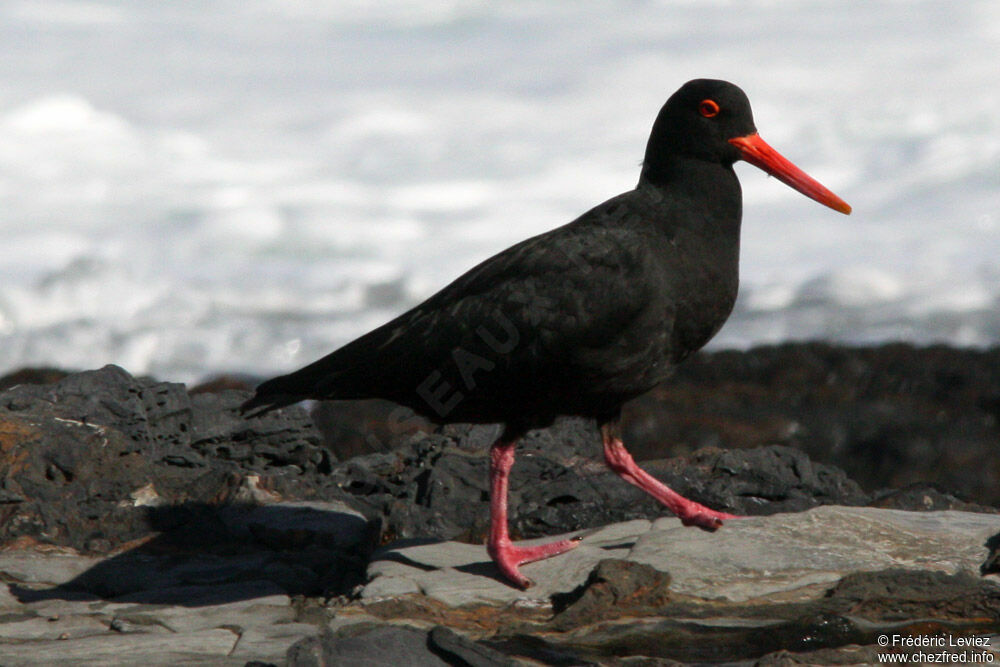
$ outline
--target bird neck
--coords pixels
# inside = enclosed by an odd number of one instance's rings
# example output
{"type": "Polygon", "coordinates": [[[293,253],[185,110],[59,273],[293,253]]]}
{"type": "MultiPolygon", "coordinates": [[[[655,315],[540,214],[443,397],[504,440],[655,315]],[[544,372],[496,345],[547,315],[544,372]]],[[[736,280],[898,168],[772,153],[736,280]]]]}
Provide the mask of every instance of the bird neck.
{"type": "Polygon", "coordinates": [[[662,254],[665,272],[676,295],[676,322],[671,335],[672,360],[676,363],[708,342],[722,326],[734,307],[738,291],[742,196],[739,182],[731,165],[694,159],[684,160],[676,159],[668,170],[643,171],[638,187],[663,206],[663,216],[658,222],[659,233],[670,242],[662,254]]]}
{"type": "Polygon", "coordinates": [[[680,215],[680,219],[674,218],[672,224],[694,223],[704,232],[718,239],[732,238],[738,243],[742,210],[742,193],[739,181],[731,165],[691,158],[676,157],[668,161],[659,161],[655,166],[648,164],[643,167],[637,188],[655,192],[666,200],[679,205],[679,210],[697,212],[687,220],[687,216],[680,215]]]}
{"type": "Polygon", "coordinates": [[[698,158],[677,155],[665,156],[660,155],[651,160],[649,156],[644,160],[639,180],[664,187],[671,188],[685,185],[704,186],[716,186],[732,188],[734,182],[736,195],[740,192],[732,164],[698,158]]]}

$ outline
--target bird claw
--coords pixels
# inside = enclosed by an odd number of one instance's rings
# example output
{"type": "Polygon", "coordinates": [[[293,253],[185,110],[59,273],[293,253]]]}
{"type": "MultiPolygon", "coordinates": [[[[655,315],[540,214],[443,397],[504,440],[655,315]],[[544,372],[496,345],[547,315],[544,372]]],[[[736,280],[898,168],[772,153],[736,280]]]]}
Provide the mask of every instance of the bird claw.
{"type": "Polygon", "coordinates": [[[709,532],[713,532],[722,526],[724,520],[741,518],[740,516],[716,511],[701,506],[701,509],[694,510],[687,514],[678,516],[684,526],[695,526],[700,528],[709,532]]]}
{"type": "Polygon", "coordinates": [[[564,553],[577,547],[581,542],[584,536],[576,536],[569,539],[533,546],[524,547],[516,546],[508,541],[488,545],[487,550],[505,578],[521,589],[526,589],[533,585],[533,581],[520,573],[519,566],[528,563],[547,558],[564,553]]]}

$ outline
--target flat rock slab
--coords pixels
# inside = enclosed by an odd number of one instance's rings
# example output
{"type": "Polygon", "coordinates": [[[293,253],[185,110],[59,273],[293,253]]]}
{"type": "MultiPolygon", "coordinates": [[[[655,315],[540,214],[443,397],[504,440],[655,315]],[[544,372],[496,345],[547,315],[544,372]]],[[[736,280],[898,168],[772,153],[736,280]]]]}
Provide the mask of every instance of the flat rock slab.
{"type": "MultiPolygon", "coordinates": [[[[1000,516],[956,511],[912,512],[874,508],[823,506],[806,512],[731,520],[715,533],[684,527],[676,518],[631,521],[584,533],[580,547],[566,554],[523,566],[521,571],[536,583],[527,591],[517,590],[501,579],[483,547],[453,542],[422,543],[409,541],[388,545],[373,556],[362,597],[370,600],[416,592],[453,607],[469,604],[547,603],[554,594],[569,593],[583,584],[598,562],[611,558],[635,561],[671,574],[671,592],[703,599],[738,602],[753,600],[797,601],[820,597],[832,584],[848,574],[894,568],[952,574],[963,572],[978,574],[989,553],[986,541],[1000,533],[1000,516]]],[[[532,545],[566,535],[524,542],[532,545]]]]}
{"type": "Polygon", "coordinates": [[[42,643],[33,642],[3,645],[1,652],[6,665],[43,665],[58,666],[83,665],[112,667],[120,665],[178,665],[183,664],[222,665],[243,665],[245,661],[231,658],[230,654],[239,640],[239,634],[224,628],[218,628],[178,635],[120,634],[109,633],[42,643]]]}
{"type": "MultiPolygon", "coordinates": [[[[802,650],[813,645],[799,641],[838,630],[814,648],[872,644],[875,636],[848,618],[860,614],[872,628],[897,627],[900,621],[925,623],[929,613],[941,629],[974,615],[996,617],[1000,599],[997,575],[979,575],[1000,535],[1000,516],[953,511],[921,513],[882,509],[825,506],[802,513],[732,520],[714,534],[681,526],[677,519],[635,520],[589,531],[574,552],[523,567],[537,585],[523,592],[503,582],[481,546],[432,541],[396,543],[376,552],[360,600],[331,607],[320,601],[296,600],[274,581],[221,577],[219,556],[203,555],[203,563],[174,559],[174,574],[150,579],[151,589],[108,597],[60,586],[68,580],[85,581],[83,569],[117,571],[125,578],[128,561],[77,556],[64,551],[0,550],[0,631],[0,663],[5,665],[64,664],[188,664],[243,665],[253,661],[284,664],[349,664],[377,649],[393,665],[398,651],[417,659],[414,647],[432,646],[412,664],[439,664],[441,655],[457,656],[450,664],[508,665],[512,656],[541,661],[551,650],[568,664],[589,664],[626,646],[642,647],[654,657],[702,662],[712,657],[742,658],[749,640],[759,655],[790,647],[802,650]],[[904,591],[884,595],[889,613],[872,601],[872,590],[884,585],[904,591]],[[714,637],[701,649],[696,637],[714,637]],[[590,580],[582,597],[572,595],[590,580]]],[[[255,561],[234,555],[233,571],[242,576],[255,561]]],[[[304,507],[306,512],[293,526],[313,526],[315,506],[304,507]]],[[[995,633],[995,624],[980,622],[972,631],[995,633]]],[[[309,558],[306,550],[296,550],[297,558],[309,558]]],[[[261,518],[246,515],[248,527],[261,518]]]]}
{"type": "Polygon", "coordinates": [[[205,591],[174,587],[165,579],[162,591],[148,591],[142,603],[130,601],[128,595],[110,601],[84,591],[51,589],[76,577],[84,569],[98,567],[114,558],[103,560],[60,552],[25,550],[0,551],[0,577],[12,583],[0,585],[0,663],[7,667],[22,665],[167,665],[188,664],[243,665],[252,660],[281,662],[292,644],[319,631],[316,623],[300,623],[290,597],[273,584],[250,581],[238,585],[227,581],[202,586],[205,591]]]}

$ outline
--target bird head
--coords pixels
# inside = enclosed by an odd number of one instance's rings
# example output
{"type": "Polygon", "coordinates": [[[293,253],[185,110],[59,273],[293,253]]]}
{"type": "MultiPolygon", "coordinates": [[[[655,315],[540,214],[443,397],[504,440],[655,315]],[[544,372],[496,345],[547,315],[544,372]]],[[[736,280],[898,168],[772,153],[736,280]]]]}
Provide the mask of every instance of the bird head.
{"type": "Polygon", "coordinates": [[[659,113],[651,133],[644,162],[644,174],[655,181],[658,174],[669,173],[671,162],[680,159],[692,159],[727,165],[742,159],[770,174],[805,195],[841,213],[849,214],[852,207],[780,154],[763,140],[757,132],[748,98],[740,88],[726,81],[705,79],[689,81],[669,98],[659,113]]]}

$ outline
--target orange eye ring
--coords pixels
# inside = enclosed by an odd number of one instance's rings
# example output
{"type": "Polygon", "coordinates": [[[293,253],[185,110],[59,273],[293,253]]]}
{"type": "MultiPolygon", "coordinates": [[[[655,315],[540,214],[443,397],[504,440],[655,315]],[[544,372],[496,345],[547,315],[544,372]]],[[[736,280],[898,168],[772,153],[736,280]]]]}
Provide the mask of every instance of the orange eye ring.
{"type": "Polygon", "coordinates": [[[721,111],[718,103],[711,99],[705,99],[699,103],[699,111],[701,115],[707,118],[715,117],[721,111]]]}

